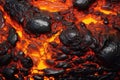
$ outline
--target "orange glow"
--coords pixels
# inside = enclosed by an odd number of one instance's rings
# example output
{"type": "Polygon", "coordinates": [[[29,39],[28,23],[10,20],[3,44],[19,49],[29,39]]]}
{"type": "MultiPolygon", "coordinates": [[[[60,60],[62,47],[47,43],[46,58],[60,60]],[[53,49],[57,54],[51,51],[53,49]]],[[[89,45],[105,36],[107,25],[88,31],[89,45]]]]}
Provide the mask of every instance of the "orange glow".
{"type": "Polygon", "coordinates": [[[93,18],[92,17],[88,17],[85,19],[81,21],[84,22],[86,24],[94,23],[94,24],[98,22],[93,18]]]}
{"type": "Polygon", "coordinates": [[[102,9],[102,5],[103,7],[106,3],[105,0],[98,0],[97,6],[94,8],[94,10],[99,11],[103,13],[109,15],[107,14],[111,14],[116,15],[116,14],[117,13],[112,10],[108,10],[102,9]]]}
{"type": "Polygon", "coordinates": [[[36,1],[34,0],[30,3],[42,10],[44,10],[52,12],[56,12],[66,10],[72,6],[72,0],[66,0],[66,2],[64,3],[60,2],[60,0],[38,0],[36,1]],[[47,6],[46,7],[46,5],[47,5],[47,6]]]}

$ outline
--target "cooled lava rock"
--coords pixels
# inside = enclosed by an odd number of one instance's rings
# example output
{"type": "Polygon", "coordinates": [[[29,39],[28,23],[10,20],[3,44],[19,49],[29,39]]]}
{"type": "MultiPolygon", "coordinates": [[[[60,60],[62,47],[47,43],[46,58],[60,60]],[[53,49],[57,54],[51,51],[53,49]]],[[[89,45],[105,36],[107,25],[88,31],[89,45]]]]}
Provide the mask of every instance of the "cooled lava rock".
{"type": "Polygon", "coordinates": [[[81,42],[81,36],[78,30],[79,29],[73,28],[69,28],[67,29],[62,31],[62,33],[60,35],[60,39],[63,44],[68,46],[73,45],[79,45],[81,42]]]}
{"type": "Polygon", "coordinates": [[[10,54],[6,54],[1,56],[0,57],[0,66],[8,65],[11,61],[11,55],[10,54]]]}
{"type": "Polygon", "coordinates": [[[84,10],[89,8],[89,6],[96,0],[74,0],[73,4],[74,6],[75,7],[79,10],[84,10]]]}
{"type": "Polygon", "coordinates": [[[26,29],[32,33],[38,34],[42,33],[46,33],[51,31],[50,23],[51,22],[46,19],[48,18],[43,17],[45,18],[38,17],[40,18],[34,18],[29,20],[26,25],[26,29]]]}
{"type": "Polygon", "coordinates": [[[7,39],[9,43],[13,46],[15,46],[17,41],[18,41],[18,35],[15,30],[14,28],[11,28],[9,32],[8,38],[7,39]]]}
{"type": "Polygon", "coordinates": [[[105,0],[109,2],[110,2],[114,3],[112,2],[118,3],[116,2],[120,2],[120,0],[105,0]]]}
{"type": "Polygon", "coordinates": [[[0,55],[2,55],[6,54],[9,48],[8,44],[5,42],[4,42],[0,44],[0,55]]]}
{"type": "Polygon", "coordinates": [[[15,78],[14,74],[15,75],[16,74],[14,69],[10,68],[7,68],[7,67],[3,69],[2,72],[3,76],[8,80],[14,80],[15,78]]]}
{"type": "Polygon", "coordinates": [[[31,58],[30,57],[26,57],[21,59],[21,63],[24,68],[31,68],[33,66],[33,62],[31,58]]]}
{"type": "MultiPolygon", "coordinates": [[[[79,50],[87,51],[90,46],[92,45],[94,37],[93,39],[93,37],[90,31],[86,29],[88,28],[81,26],[80,29],[79,29],[74,26],[75,27],[70,27],[65,30],[63,30],[59,37],[60,37],[61,42],[65,45],[69,47],[70,47],[71,50],[76,50],[74,51],[79,50]]],[[[63,48],[62,47],[62,52],[63,50],[63,49],[66,50],[68,50],[63,48]]]]}
{"type": "Polygon", "coordinates": [[[64,72],[65,71],[61,69],[59,70],[55,70],[50,68],[46,68],[45,70],[44,68],[44,74],[48,76],[53,76],[60,75],[61,73],[61,76],[64,72]]]}
{"type": "Polygon", "coordinates": [[[37,74],[33,76],[34,80],[44,80],[43,76],[42,76],[38,74],[37,74]]]}
{"type": "Polygon", "coordinates": [[[71,68],[73,66],[67,62],[59,62],[58,65],[57,63],[55,67],[58,68],[71,68]]]}
{"type": "Polygon", "coordinates": [[[3,27],[4,23],[4,20],[2,12],[0,10],[0,28],[3,27]]]}
{"type": "Polygon", "coordinates": [[[99,54],[97,54],[98,57],[106,67],[111,67],[116,68],[120,67],[120,59],[119,61],[120,55],[120,43],[115,41],[110,41],[106,42],[106,43],[103,47],[99,52],[99,54]]]}

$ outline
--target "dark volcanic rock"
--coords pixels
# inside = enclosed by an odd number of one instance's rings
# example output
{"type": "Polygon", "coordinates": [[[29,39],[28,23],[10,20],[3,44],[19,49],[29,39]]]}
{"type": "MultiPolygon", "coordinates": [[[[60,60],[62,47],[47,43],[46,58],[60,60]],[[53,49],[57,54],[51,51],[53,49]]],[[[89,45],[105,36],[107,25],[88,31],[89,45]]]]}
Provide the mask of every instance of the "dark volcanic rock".
{"type": "Polygon", "coordinates": [[[44,69],[44,74],[48,76],[52,76],[61,75],[64,73],[64,70],[56,70],[48,68],[46,69],[44,69]]]}
{"type": "Polygon", "coordinates": [[[103,22],[105,25],[109,24],[109,21],[107,17],[105,17],[104,19],[103,17],[103,22]]]}
{"type": "Polygon", "coordinates": [[[54,65],[55,63],[55,61],[53,60],[47,59],[46,62],[48,65],[54,65]]]}
{"type": "Polygon", "coordinates": [[[115,3],[120,2],[120,0],[106,0],[106,1],[114,3],[113,2],[115,3]]]}
{"type": "MultiPolygon", "coordinates": [[[[65,30],[63,30],[59,37],[61,42],[65,45],[69,47],[71,50],[78,51],[79,50],[86,51],[90,48],[89,47],[95,42],[93,41],[94,39],[90,31],[84,26],[83,25],[82,23],[79,29],[77,27],[73,26],[70,27],[65,30]]],[[[65,48],[62,48],[62,51],[66,51],[69,49],[65,48]]]]}
{"type": "Polygon", "coordinates": [[[60,39],[63,44],[68,46],[73,45],[79,45],[81,41],[81,36],[78,30],[79,29],[73,28],[69,28],[67,29],[62,31],[62,33],[60,35],[60,39]]]}
{"type": "Polygon", "coordinates": [[[11,55],[9,54],[5,54],[7,55],[0,56],[0,66],[3,66],[9,64],[11,60],[11,55]]]}
{"type": "Polygon", "coordinates": [[[65,62],[60,62],[54,67],[59,68],[71,68],[72,67],[69,63],[65,62]]]}
{"type": "Polygon", "coordinates": [[[57,60],[62,60],[60,61],[67,59],[69,57],[65,54],[63,54],[59,56],[58,55],[57,60]]]}
{"type": "Polygon", "coordinates": [[[28,69],[24,68],[20,68],[20,72],[25,76],[28,76],[30,72],[29,71],[28,69]]]}
{"type": "Polygon", "coordinates": [[[6,54],[9,48],[9,45],[5,42],[4,42],[0,44],[0,55],[2,55],[6,54]]]}
{"type": "Polygon", "coordinates": [[[63,45],[60,49],[63,53],[68,54],[70,53],[70,49],[64,46],[63,45]]]}
{"type": "Polygon", "coordinates": [[[79,51],[75,51],[70,54],[73,55],[79,56],[79,57],[84,55],[85,53],[86,52],[79,51]]]}
{"type": "Polygon", "coordinates": [[[27,22],[26,27],[26,29],[32,33],[38,34],[43,33],[50,32],[51,30],[50,23],[51,22],[46,19],[48,18],[44,18],[38,17],[36,18],[31,19],[27,22]]]}
{"type": "Polygon", "coordinates": [[[18,79],[16,80],[24,80],[24,76],[23,78],[22,74],[18,74],[18,79]]]}
{"type": "Polygon", "coordinates": [[[116,41],[110,41],[106,42],[106,43],[100,51],[98,55],[97,53],[98,58],[103,62],[104,66],[105,65],[108,67],[114,67],[115,68],[120,67],[120,60],[119,62],[120,54],[120,43],[116,41]]]}
{"type": "Polygon", "coordinates": [[[73,5],[77,8],[79,9],[77,10],[84,10],[88,8],[89,8],[89,6],[96,0],[74,0],[73,5]]]}
{"type": "Polygon", "coordinates": [[[43,76],[39,75],[37,75],[37,74],[33,76],[34,80],[44,80],[43,76]]]}
{"type": "Polygon", "coordinates": [[[12,80],[14,80],[15,76],[14,77],[15,73],[15,70],[11,68],[4,68],[2,72],[3,76],[7,79],[12,80]]]}
{"type": "Polygon", "coordinates": [[[3,27],[4,23],[4,20],[2,12],[0,10],[0,28],[3,27]]]}
{"type": "Polygon", "coordinates": [[[7,39],[9,43],[13,46],[15,46],[17,41],[18,41],[18,35],[15,30],[16,29],[11,28],[9,32],[8,38],[7,39]]]}
{"type": "Polygon", "coordinates": [[[26,57],[21,59],[21,63],[24,68],[31,68],[33,66],[33,62],[31,58],[30,57],[26,57]]]}

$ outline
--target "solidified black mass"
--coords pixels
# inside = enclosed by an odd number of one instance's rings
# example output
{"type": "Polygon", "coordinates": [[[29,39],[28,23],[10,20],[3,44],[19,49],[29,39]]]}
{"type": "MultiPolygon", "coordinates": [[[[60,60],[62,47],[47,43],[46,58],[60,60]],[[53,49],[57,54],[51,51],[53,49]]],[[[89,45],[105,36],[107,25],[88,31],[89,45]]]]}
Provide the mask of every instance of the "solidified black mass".
{"type": "Polygon", "coordinates": [[[75,0],[73,3],[74,6],[79,10],[84,10],[88,8],[89,8],[89,6],[96,0],[75,0]]]}
{"type": "Polygon", "coordinates": [[[22,25],[26,32],[35,34],[39,34],[46,33],[51,31],[51,27],[50,18],[49,16],[41,12],[36,8],[30,5],[30,3],[29,5],[27,1],[21,0],[6,0],[6,2],[4,6],[5,12],[6,10],[11,17],[13,19],[22,25]]]}
{"type": "Polygon", "coordinates": [[[93,44],[93,37],[90,31],[85,27],[80,26],[80,29],[76,28],[78,27],[72,26],[70,27],[65,30],[63,30],[59,37],[60,37],[61,42],[65,45],[69,47],[71,48],[69,49],[76,50],[80,50],[87,51],[89,47],[93,44]]]}
{"type": "Polygon", "coordinates": [[[17,41],[18,41],[18,35],[15,30],[16,29],[12,28],[9,30],[9,34],[7,40],[12,46],[15,46],[17,41]]]}
{"type": "Polygon", "coordinates": [[[21,63],[24,68],[31,68],[33,66],[33,62],[31,58],[30,57],[26,57],[22,59],[21,58],[21,63]]]}
{"type": "Polygon", "coordinates": [[[31,19],[27,22],[26,27],[26,29],[33,33],[37,33],[37,34],[49,32],[51,31],[50,24],[51,23],[47,20],[44,20],[44,18],[34,18],[32,19],[31,19]]]}
{"type": "Polygon", "coordinates": [[[98,57],[106,67],[111,67],[116,68],[120,67],[120,58],[119,60],[120,56],[120,43],[115,41],[110,41],[106,42],[106,43],[100,51],[98,55],[98,57]]]}
{"type": "Polygon", "coordinates": [[[0,10],[0,29],[4,24],[4,20],[2,12],[0,10]]]}
{"type": "Polygon", "coordinates": [[[73,28],[69,28],[65,30],[60,34],[60,39],[63,44],[68,46],[72,45],[76,45],[80,44],[81,40],[81,36],[78,30],[79,29],[73,28]]]}

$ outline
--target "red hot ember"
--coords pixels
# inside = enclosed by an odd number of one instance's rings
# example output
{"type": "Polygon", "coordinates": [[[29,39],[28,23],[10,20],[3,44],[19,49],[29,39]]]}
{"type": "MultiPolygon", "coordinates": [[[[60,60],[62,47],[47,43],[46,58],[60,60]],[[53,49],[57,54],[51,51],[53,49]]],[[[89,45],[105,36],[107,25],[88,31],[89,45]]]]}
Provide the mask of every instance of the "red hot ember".
{"type": "Polygon", "coordinates": [[[120,51],[120,7],[119,9],[120,4],[120,0],[1,0],[0,3],[0,68],[1,66],[0,73],[0,80],[120,80],[120,51]]]}

